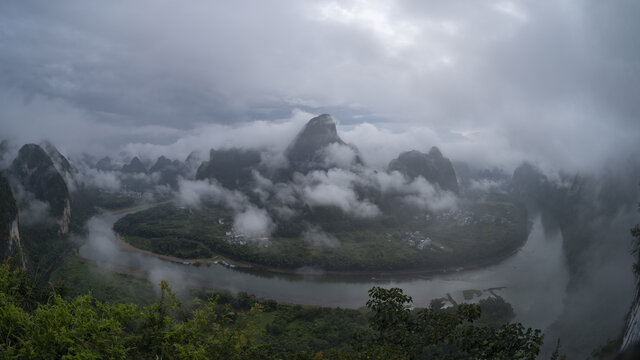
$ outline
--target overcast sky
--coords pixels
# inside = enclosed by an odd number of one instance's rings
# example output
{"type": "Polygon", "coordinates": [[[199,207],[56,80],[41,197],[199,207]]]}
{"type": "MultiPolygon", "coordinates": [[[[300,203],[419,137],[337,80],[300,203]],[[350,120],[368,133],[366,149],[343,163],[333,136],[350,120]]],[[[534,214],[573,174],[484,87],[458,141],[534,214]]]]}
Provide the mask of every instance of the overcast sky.
{"type": "Polygon", "coordinates": [[[83,151],[99,154],[117,150],[138,151],[149,157],[169,150],[182,157],[188,149],[251,144],[282,146],[310,116],[329,111],[340,124],[341,136],[361,147],[368,162],[381,166],[398,152],[415,148],[424,151],[437,144],[448,157],[510,167],[525,158],[551,166],[585,169],[617,157],[639,156],[640,140],[640,1],[255,1],[124,1],[92,2],[80,1],[4,1],[0,3],[0,135],[19,143],[47,138],[71,155],[83,151]]]}

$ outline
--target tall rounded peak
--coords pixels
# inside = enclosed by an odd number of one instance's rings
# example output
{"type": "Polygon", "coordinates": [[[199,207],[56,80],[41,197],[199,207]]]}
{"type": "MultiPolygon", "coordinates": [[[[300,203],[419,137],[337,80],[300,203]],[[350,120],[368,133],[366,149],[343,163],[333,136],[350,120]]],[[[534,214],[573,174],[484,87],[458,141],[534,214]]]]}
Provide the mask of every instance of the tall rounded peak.
{"type": "Polygon", "coordinates": [[[290,163],[292,169],[302,172],[306,172],[312,169],[322,169],[327,168],[327,147],[332,146],[348,146],[352,152],[356,154],[354,162],[357,164],[362,164],[362,160],[356,147],[346,143],[338,136],[336,124],[333,119],[329,114],[322,114],[311,119],[307,122],[287,149],[285,154],[290,163]]]}
{"type": "Polygon", "coordinates": [[[332,143],[336,142],[340,144],[345,144],[339,137],[337,133],[336,125],[331,116],[327,114],[324,114],[313,118],[307,122],[303,128],[298,134],[292,145],[289,148],[288,154],[302,152],[314,152],[332,143]]]}
{"type": "Polygon", "coordinates": [[[410,150],[405,152],[400,153],[399,157],[405,158],[410,157],[422,157],[427,155],[417,150],[410,150]]]}
{"type": "Polygon", "coordinates": [[[19,164],[24,164],[31,168],[39,166],[53,166],[53,162],[45,151],[39,145],[35,144],[26,144],[21,147],[19,151],[18,156],[14,161],[14,163],[19,164]]]}
{"type": "Polygon", "coordinates": [[[441,189],[452,191],[456,193],[459,191],[455,171],[449,159],[444,157],[437,147],[433,146],[428,154],[415,150],[404,152],[390,162],[388,166],[388,171],[397,171],[412,180],[419,176],[434,184],[439,185],[441,189]]]}
{"type": "Polygon", "coordinates": [[[444,156],[442,154],[438,147],[434,146],[433,145],[429,152],[429,155],[433,156],[442,157],[444,156]]]}
{"type": "Polygon", "coordinates": [[[336,124],[332,117],[327,114],[323,114],[309,120],[301,132],[301,134],[312,135],[310,134],[328,136],[333,141],[339,141],[337,133],[336,124]]]}
{"type": "Polygon", "coordinates": [[[308,123],[309,124],[325,124],[329,125],[331,124],[335,125],[335,122],[331,116],[332,115],[326,114],[322,114],[320,115],[315,117],[311,119],[308,123]]]}

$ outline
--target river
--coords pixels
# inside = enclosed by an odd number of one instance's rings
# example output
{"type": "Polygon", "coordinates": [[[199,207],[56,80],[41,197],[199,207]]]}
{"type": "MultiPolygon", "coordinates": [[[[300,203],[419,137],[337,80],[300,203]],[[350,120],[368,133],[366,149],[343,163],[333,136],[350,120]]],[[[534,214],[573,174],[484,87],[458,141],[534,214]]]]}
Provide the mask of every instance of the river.
{"type": "Polygon", "coordinates": [[[449,295],[457,302],[464,301],[464,290],[480,290],[483,298],[490,296],[492,291],[511,303],[517,315],[516,320],[522,322],[525,326],[543,329],[552,323],[563,311],[563,303],[569,278],[562,246],[562,238],[560,234],[549,235],[545,233],[540,221],[536,219],[526,243],[516,254],[497,264],[479,269],[425,276],[415,275],[381,279],[360,277],[346,277],[315,275],[293,275],[266,273],[255,273],[224,267],[220,265],[202,266],[185,265],[171,262],[141,253],[124,251],[118,248],[112,226],[123,214],[91,218],[88,223],[89,232],[78,252],[80,256],[97,263],[102,267],[116,271],[124,269],[143,272],[154,284],[166,279],[178,291],[187,287],[196,287],[246,292],[260,297],[273,299],[281,302],[353,308],[364,306],[368,297],[368,291],[372,286],[399,287],[413,298],[415,306],[427,306],[432,299],[449,295]]]}

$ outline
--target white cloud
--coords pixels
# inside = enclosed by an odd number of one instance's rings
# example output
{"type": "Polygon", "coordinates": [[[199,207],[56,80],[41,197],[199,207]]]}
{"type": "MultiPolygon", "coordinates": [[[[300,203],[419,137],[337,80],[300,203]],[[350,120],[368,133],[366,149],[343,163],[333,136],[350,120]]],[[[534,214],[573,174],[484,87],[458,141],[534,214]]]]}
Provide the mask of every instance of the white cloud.
{"type": "Polygon", "coordinates": [[[187,206],[199,207],[203,201],[211,201],[228,206],[236,211],[240,211],[248,206],[249,202],[245,195],[237,191],[232,191],[221,186],[216,181],[202,180],[187,180],[182,178],[178,180],[178,191],[175,193],[178,203],[187,206]]]}
{"type": "Polygon", "coordinates": [[[274,229],[274,225],[268,213],[263,209],[259,209],[250,205],[246,210],[237,214],[234,218],[233,228],[235,232],[246,235],[250,237],[254,237],[269,236],[274,229]]]}
{"type": "Polygon", "coordinates": [[[339,240],[333,236],[323,231],[317,227],[310,227],[301,234],[302,239],[310,244],[314,246],[323,247],[335,247],[339,245],[339,240]]]}
{"type": "Polygon", "coordinates": [[[74,175],[74,179],[80,184],[91,187],[91,186],[107,190],[115,191],[121,189],[121,181],[117,173],[112,171],[103,171],[86,167],[82,167],[79,172],[74,175]]]}
{"type": "Polygon", "coordinates": [[[374,217],[380,214],[380,211],[376,205],[365,199],[359,199],[353,188],[354,183],[361,181],[357,175],[349,171],[338,169],[331,169],[327,172],[319,171],[315,171],[311,172],[305,176],[298,176],[295,180],[296,185],[301,189],[301,193],[304,201],[311,206],[336,206],[346,213],[358,217],[374,217]]]}
{"type": "Polygon", "coordinates": [[[353,148],[349,146],[336,143],[331,143],[322,150],[325,164],[327,167],[331,167],[348,168],[353,165],[357,155],[353,148]]]}
{"type": "Polygon", "coordinates": [[[441,211],[456,208],[458,199],[454,193],[447,191],[443,191],[435,187],[421,176],[411,181],[407,181],[401,173],[394,171],[390,173],[382,172],[368,172],[366,176],[380,189],[383,194],[399,197],[406,203],[424,209],[428,209],[434,211],[441,211]]]}

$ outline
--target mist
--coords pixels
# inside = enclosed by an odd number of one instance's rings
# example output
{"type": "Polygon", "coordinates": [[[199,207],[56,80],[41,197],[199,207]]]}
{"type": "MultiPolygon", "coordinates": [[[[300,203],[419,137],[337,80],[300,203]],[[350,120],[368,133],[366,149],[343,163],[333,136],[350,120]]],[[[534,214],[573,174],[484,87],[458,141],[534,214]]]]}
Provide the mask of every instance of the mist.
{"type": "MultiPolygon", "coordinates": [[[[71,163],[74,171],[62,174],[71,192],[93,189],[99,193],[122,194],[136,204],[166,202],[189,209],[202,209],[211,203],[231,209],[233,231],[254,238],[273,236],[279,224],[317,207],[331,208],[360,221],[375,221],[384,211],[374,197],[386,197],[425,212],[456,211],[467,196],[511,191],[511,175],[524,161],[532,164],[545,177],[545,190],[526,200],[530,219],[538,218],[547,237],[561,242],[568,273],[563,309],[549,328],[548,344],[559,336],[576,355],[618,335],[632,300],[633,285],[630,228],[638,222],[640,133],[640,21],[640,3],[629,1],[605,3],[581,2],[491,1],[487,2],[335,1],[216,2],[197,0],[187,4],[115,1],[97,4],[74,0],[50,2],[3,2],[0,8],[0,126],[0,169],[7,170],[23,144],[50,141],[71,163]],[[310,118],[330,112],[343,143],[334,143],[322,149],[323,168],[279,178],[289,167],[286,150],[310,118]],[[410,179],[387,167],[402,152],[414,150],[426,153],[435,145],[454,165],[462,193],[447,192],[422,177],[410,179]],[[212,150],[237,149],[259,152],[260,162],[250,172],[251,192],[227,187],[214,179],[197,178],[197,172],[212,150]],[[170,172],[126,172],[122,168],[136,156],[148,171],[161,155],[179,164],[170,172]],[[96,163],[108,155],[112,166],[101,170],[96,163]],[[477,175],[496,170],[505,177],[477,175]]],[[[50,222],[48,205],[16,186],[22,224],[50,222]]],[[[118,257],[113,243],[100,240],[110,234],[97,217],[92,219],[84,256],[118,257]]],[[[138,260],[133,254],[127,267],[141,266],[153,282],[163,279],[182,284],[184,279],[158,260],[138,260]]],[[[305,223],[300,239],[319,248],[340,246],[337,239],[320,227],[305,223]]]]}

